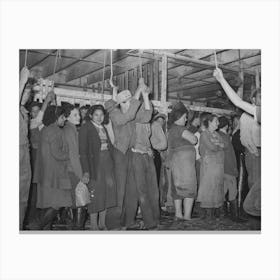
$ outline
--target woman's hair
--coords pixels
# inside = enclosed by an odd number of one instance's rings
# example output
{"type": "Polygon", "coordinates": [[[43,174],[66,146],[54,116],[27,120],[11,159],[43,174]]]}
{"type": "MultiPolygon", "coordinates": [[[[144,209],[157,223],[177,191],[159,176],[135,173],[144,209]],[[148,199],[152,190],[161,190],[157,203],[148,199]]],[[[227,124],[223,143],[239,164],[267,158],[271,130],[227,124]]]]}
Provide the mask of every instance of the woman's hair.
{"type": "Polygon", "coordinates": [[[227,126],[230,127],[230,123],[228,119],[229,118],[227,118],[224,116],[223,116],[219,118],[219,124],[218,129],[221,129],[227,126]]]}
{"type": "Polygon", "coordinates": [[[203,117],[202,124],[207,128],[209,127],[209,123],[211,120],[212,122],[214,118],[217,117],[216,115],[208,113],[206,113],[203,117]]]}
{"type": "Polygon", "coordinates": [[[90,105],[85,105],[83,106],[82,106],[78,109],[81,110],[88,110],[90,107],[90,105]]]}
{"type": "Polygon", "coordinates": [[[66,118],[70,116],[68,115],[70,115],[72,110],[77,109],[74,105],[69,103],[65,103],[62,107],[63,108],[65,112],[65,116],[66,118]]]}
{"type": "Polygon", "coordinates": [[[171,126],[174,122],[178,120],[185,114],[188,116],[188,111],[182,102],[179,101],[174,105],[172,110],[168,117],[168,125],[171,126]]]}
{"type": "Polygon", "coordinates": [[[62,115],[66,116],[66,113],[65,108],[58,106],[57,106],[52,105],[47,107],[44,114],[43,119],[42,121],[45,126],[50,126],[48,125],[52,124],[62,115]]]}
{"type": "Polygon", "coordinates": [[[99,104],[97,104],[92,106],[88,109],[85,119],[88,121],[92,119],[91,117],[94,113],[96,110],[100,110],[102,111],[104,115],[104,119],[103,124],[108,124],[109,120],[109,118],[108,114],[104,108],[103,105],[99,104]]]}

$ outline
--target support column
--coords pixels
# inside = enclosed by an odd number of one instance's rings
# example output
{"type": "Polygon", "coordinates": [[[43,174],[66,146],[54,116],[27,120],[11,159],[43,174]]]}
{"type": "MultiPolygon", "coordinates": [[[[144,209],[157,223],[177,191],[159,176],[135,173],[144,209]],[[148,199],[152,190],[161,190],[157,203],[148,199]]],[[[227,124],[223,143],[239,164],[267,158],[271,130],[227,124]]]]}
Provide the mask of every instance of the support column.
{"type": "Polygon", "coordinates": [[[260,76],[259,69],[256,69],[256,77],[255,75],[256,83],[256,89],[259,89],[260,87],[260,76]]]}
{"type": "Polygon", "coordinates": [[[154,96],[154,100],[159,100],[159,62],[157,59],[155,62],[154,60],[153,67],[153,72],[154,88],[154,92],[153,90],[154,96]]]}
{"type": "Polygon", "coordinates": [[[162,58],[162,69],[161,90],[161,102],[162,104],[166,103],[167,97],[167,69],[168,59],[166,55],[163,55],[162,58]]]}
{"type": "Polygon", "coordinates": [[[129,73],[127,70],[125,73],[125,89],[127,90],[129,87],[129,73]]]}

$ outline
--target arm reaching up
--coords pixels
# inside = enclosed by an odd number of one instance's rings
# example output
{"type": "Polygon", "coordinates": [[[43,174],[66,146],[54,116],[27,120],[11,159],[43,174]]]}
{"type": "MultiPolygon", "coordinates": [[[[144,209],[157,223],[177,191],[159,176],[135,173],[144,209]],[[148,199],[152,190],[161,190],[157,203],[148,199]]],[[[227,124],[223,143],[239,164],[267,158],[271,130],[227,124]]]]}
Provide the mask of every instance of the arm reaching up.
{"type": "Polygon", "coordinates": [[[238,95],[231,87],[225,79],[223,75],[223,73],[218,67],[216,70],[215,68],[213,75],[221,85],[226,94],[232,103],[236,106],[240,108],[246,112],[252,115],[255,115],[255,106],[249,103],[242,100],[238,95]]]}
{"type": "Polygon", "coordinates": [[[27,67],[23,67],[20,73],[19,88],[19,97],[20,103],[22,98],[22,97],[25,85],[26,85],[28,78],[30,74],[30,73],[27,67]]]}

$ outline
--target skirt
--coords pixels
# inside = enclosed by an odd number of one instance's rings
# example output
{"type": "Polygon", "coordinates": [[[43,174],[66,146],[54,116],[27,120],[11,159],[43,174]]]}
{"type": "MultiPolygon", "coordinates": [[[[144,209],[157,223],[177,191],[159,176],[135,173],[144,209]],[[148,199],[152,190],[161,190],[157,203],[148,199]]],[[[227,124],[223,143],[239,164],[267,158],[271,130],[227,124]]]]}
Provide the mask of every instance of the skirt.
{"type": "Polygon", "coordinates": [[[195,148],[188,146],[184,147],[181,147],[172,152],[170,164],[171,170],[171,186],[172,196],[174,200],[177,200],[187,198],[195,198],[197,194],[197,183],[195,165],[195,148]]]}
{"type": "Polygon", "coordinates": [[[87,207],[89,213],[97,213],[117,205],[117,199],[116,184],[114,174],[114,167],[113,160],[108,150],[100,152],[99,166],[97,173],[97,180],[90,180],[89,185],[89,189],[93,191],[93,197],[91,197],[91,203],[87,207]]]}
{"type": "Polygon", "coordinates": [[[200,175],[200,183],[198,193],[197,201],[201,203],[200,206],[203,208],[218,208],[222,206],[224,201],[224,182],[223,178],[224,174],[224,165],[223,158],[219,155],[210,155],[202,158],[201,162],[200,175]]]}

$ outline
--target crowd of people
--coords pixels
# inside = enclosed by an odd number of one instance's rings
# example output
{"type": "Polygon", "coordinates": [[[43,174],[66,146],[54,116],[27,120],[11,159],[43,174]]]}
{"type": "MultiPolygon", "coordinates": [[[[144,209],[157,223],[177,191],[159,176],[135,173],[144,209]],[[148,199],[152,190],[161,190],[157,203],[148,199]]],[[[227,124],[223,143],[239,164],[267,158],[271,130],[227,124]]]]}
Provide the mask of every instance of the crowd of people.
{"type": "Polygon", "coordinates": [[[237,179],[239,175],[241,154],[245,156],[248,179],[249,191],[243,204],[244,209],[249,215],[260,216],[260,195],[261,181],[260,174],[261,151],[260,138],[260,90],[255,91],[252,96],[252,104],[244,101],[237,95],[224,78],[221,69],[214,70],[214,75],[234,105],[246,112],[232,119],[208,113],[195,114],[189,119],[190,114],[182,102],[177,102],[170,113],[158,112],[154,110],[149,98],[151,91],[140,78],[136,92],[132,95],[129,90],[118,92],[114,87],[112,99],[105,102],[104,106],[100,104],[78,108],[72,104],[55,105],[55,95],[53,91],[49,92],[43,104],[28,101],[32,98],[32,85],[29,71],[25,66],[20,73],[20,146],[20,229],[50,230],[56,220],[68,225],[70,230],[83,230],[87,219],[90,219],[90,230],[159,230],[160,216],[172,212],[176,221],[199,219],[214,220],[225,214],[224,205],[230,205],[230,217],[236,222],[244,222],[237,209],[237,179]],[[77,188],[79,184],[86,185],[90,200],[84,205],[77,204],[77,188]],[[140,214],[143,219],[136,219],[140,214]]]}

